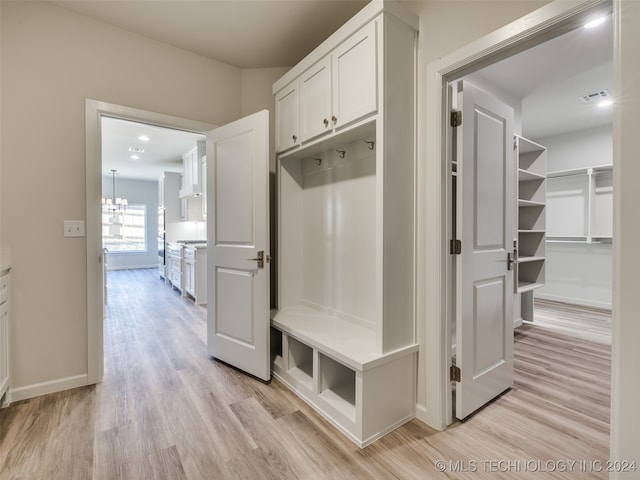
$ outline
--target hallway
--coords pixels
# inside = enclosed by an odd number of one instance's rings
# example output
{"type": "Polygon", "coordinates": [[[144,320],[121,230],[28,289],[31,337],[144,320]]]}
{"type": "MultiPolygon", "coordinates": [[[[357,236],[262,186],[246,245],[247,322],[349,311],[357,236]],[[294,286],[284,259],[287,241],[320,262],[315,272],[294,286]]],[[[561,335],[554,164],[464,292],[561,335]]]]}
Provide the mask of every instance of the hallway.
{"type": "Polygon", "coordinates": [[[109,300],[105,322],[105,377],[101,384],[18,402],[0,411],[0,479],[265,479],[299,479],[568,478],[607,478],[606,472],[584,471],[607,461],[609,438],[610,338],[606,332],[611,319],[608,312],[563,308],[561,322],[588,321],[592,335],[572,335],[572,330],[547,327],[557,305],[542,304],[536,310],[541,325],[521,327],[516,333],[515,353],[516,383],[513,388],[473,416],[440,433],[414,420],[361,451],[304,403],[275,380],[268,385],[248,377],[208,357],[206,350],[206,310],[188,301],[162,283],[156,269],[109,271],[109,300]],[[573,470],[549,472],[549,467],[576,460],[573,470]]]}

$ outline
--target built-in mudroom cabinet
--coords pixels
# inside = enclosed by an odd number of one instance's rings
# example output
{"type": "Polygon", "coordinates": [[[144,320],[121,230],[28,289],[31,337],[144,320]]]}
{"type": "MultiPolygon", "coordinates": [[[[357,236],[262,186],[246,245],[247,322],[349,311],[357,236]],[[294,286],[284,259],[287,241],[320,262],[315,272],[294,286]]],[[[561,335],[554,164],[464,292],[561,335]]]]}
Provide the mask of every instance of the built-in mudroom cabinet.
{"type": "Polygon", "coordinates": [[[415,136],[416,46],[418,19],[392,2],[372,2],[274,85],[276,104],[278,239],[277,253],[278,307],[272,318],[271,346],[274,374],[358,445],[364,446],[414,417],[415,411],[417,349],[414,309],[415,229],[415,136]]]}

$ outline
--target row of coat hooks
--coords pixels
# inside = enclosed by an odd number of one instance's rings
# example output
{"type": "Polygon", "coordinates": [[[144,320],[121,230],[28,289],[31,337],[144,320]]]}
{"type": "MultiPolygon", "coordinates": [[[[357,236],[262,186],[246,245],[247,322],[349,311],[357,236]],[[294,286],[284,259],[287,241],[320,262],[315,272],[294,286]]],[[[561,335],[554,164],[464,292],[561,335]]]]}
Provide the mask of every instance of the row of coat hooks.
{"type": "MultiPolygon", "coordinates": [[[[363,140],[365,141],[363,142],[367,144],[369,150],[373,150],[375,146],[375,141],[371,141],[363,140]]],[[[336,150],[336,153],[338,153],[339,158],[343,159],[346,155],[346,150],[336,150]]],[[[320,166],[322,163],[322,158],[314,158],[316,165],[320,166]]]]}

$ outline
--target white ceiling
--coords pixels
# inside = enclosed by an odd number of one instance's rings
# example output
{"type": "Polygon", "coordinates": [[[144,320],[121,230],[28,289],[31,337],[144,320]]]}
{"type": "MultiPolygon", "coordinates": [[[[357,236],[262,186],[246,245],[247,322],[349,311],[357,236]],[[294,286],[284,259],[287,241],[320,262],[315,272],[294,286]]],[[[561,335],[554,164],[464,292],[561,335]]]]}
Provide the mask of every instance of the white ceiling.
{"type": "Polygon", "coordinates": [[[130,0],[49,0],[55,4],[135,33],[242,68],[285,67],[294,65],[369,2],[365,0],[130,0]]]}
{"type": "Polygon", "coordinates": [[[513,97],[522,101],[522,117],[523,133],[526,137],[534,139],[612,123],[612,108],[600,108],[593,104],[582,103],[578,97],[606,88],[615,97],[613,86],[613,40],[612,23],[610,17],[605,23],[594,29],[579,28],[488,67],[474,74],[513,97]]]}
{"type": "MultiPolygon", "coordinates": [[[[145,1],[125,0],[116,2],[109,0],[51,0],[58,5],[157,40],[244,68],[287,66],[294,65],[363,6],[367,1],[329,0],[181,0],[145,1]]],[[[523,133],[530,138],[537,138],[612,122],[610,110],[583,104],[577,99],[581,95],[605,88],[615,95],[612,79],[612,27],[610,21],[594,30],[578,29],[481,70],[476,74],[513,97],[522,100],[523,133]]],[[[179,155],[195,140],[191,134],[146,126],[146,130],[153,133],[140,160],[133,163],[129,158],[128,148],[136,144],[140,129],[130,122],[119,122],[111,119],[104,123],[103,170],[118,169],[123,177],[158,179],[162,170],[179,171],[179,155]]]]}
{"type": "Polygon", "coordinates": [[[182,162],[181,155],[194,146],[196,141],[204,139],[202,135],[107,117],[102,118],[102,151],[103,175],[107,175],[112,168],[118,171],[118,178],[129,178],[158,181],[163,171],[182,172],[182,162]],[[144,148],[144,153],[130,152],[129,148],[144,148]],[[142,141],[137,138],[142,135],[149,137],[149,141],[142,141]],[[131,155],[137,155],[139,159],[132,159],[131,155]]]}

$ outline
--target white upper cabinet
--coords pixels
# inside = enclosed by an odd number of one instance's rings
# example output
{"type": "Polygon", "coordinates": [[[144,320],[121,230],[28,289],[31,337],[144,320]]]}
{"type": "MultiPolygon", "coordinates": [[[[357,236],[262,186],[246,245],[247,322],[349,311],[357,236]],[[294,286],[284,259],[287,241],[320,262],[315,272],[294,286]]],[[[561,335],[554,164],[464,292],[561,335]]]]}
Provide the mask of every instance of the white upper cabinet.
{"type": "Polygon", "coordinates": [[[181,198],[192,196],[199,196],[202,192],[202,176],[201,172],[202,158],[205,154],[205,141],[198,141],[195,146],[190,149],[182,155],[183,163],[182,187],[179,192],[180,199],[181,198]]]}
{"type": "Polygon", "coordinates": [[[275,97],[276,109],[276,151],[281,152],[298,145],[300,136],[299,127],[299,97],[298,80],[296,79],[277,93],[275,97]]]}
{"type": "Polygon", "coordinates": [[[324,133],[330,132],[332,127],[331,88],[331,57],[326,57],[304,73],[300,79],[300,140],[304,142],[324,133]]]}
{"type": "Polygon", "coordinates": [[[277,151],[281,152],[313,140],[322,135],[329,134],[377,111],[378,105],[378,69],[377,22],[373,20],[357,31],[329,53],[321,58],[287,86],[276,93],[277,151]]]}
{"type": "Polygon", "coordinates": [[[377,66],[376,43],[376,22],[371,22],[337,48],[332,56],[333,76],[333,98],[332,123],[337,128],[348,124],[377,110],[377,66]]]}

